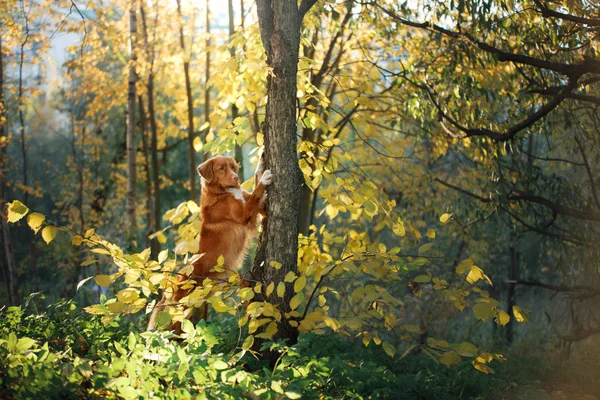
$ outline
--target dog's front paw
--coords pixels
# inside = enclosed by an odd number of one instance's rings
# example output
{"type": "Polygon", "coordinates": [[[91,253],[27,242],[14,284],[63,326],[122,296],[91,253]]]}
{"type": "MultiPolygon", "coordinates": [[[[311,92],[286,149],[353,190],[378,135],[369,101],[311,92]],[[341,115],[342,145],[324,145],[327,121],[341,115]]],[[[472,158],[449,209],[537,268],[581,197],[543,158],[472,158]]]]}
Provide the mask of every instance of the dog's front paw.
{"type": "Polygon", "coordinates": [[[272,183],[273,175],[271,171],[269,170],[265,170],[260,179],[260,183],[264,184],[266,186],[271,184],[272,183]]]}

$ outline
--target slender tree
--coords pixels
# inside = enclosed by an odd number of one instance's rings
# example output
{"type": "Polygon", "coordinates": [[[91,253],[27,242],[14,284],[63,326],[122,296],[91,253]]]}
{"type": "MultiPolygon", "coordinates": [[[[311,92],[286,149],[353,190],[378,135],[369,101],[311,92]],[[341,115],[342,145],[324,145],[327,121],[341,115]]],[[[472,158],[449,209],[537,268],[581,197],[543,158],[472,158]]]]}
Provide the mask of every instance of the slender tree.
{"type": "Polygon", "coordinates": [[[192,199],[197,200],[196,179],[197,181],[197,169],[195,154],[196,153],[193,144],[195,134],[194,123],[193,119],[194,113],[193,97],[191,84],[190,73],[189,69],[191,56],[191,50],[189,54],[186,50],[184,32],[184,22],[181,7],[181,0],[177,0],[177,8],[179,19],[179,33],[180,45],[182,53],[187,102],[188,120],[188,143],[189,165],[189,173],[190,195],[192,199]]]}
{"type": "Polygon", "coordinates": [[[128,177],[127,181],[126,210],[128,222],[128,242],[136,241],[137,235],[136,206],[136,188],[137,184],[136,165],[137,148],[135,116],[136,98],[136,86],[137,76],[136,72],[137,54],[137,26],[136,5],[132,2],[129,12],[129,30],[130,60],[128,80],[127,103],[126,114],[127,112],[127,128],[126,135],[127,157],[127,173],[128,177]]]}
{"type": "Polygon", "coordinates": [[[21,149],[23,165],[23,174],[24,202],[27,203],[28,195],[27,189],[28,181],[28,168],[26,147],[25,134],[24,110],[23,97],[24,93],[23,84],[24,55],[25,47],[29,39],[29,22],[28,13],[26,12],[23,0],[20,1],[21,10],[24,20],[24,36],[23,40],[20,44],[19,61],[18,95],[18,104],[19,126],[21,145],[21,149]]]}
{"type": "MultiPolygon", "coordinates": [[[[233,36],[235,33],[235,26],[234,21],[235,17],[234,13],[233,0],[228,0],[228,6],[229,38],[230,42],[229,49],[231,58],[235,58],[236,51],[235,47],[231,43],[233,36]]],[[[236,143],[235,146],[235,158],[240,167],[238,172],[241,183],[245,180],[244,172],[243,155],[243,151],[242,146],[236,143]]],[[[237,106],[236,107],[235,103],[231,105],[231,117],[232,121],[238,117],[239,113],[237,106]]],[[[243,21],[243,15],[242,18],[243,21]]]]}
{"type": "Polygon", "coordinates": [[[10,229],[7,219],[6,202],[6,179],[5,177],[7,160],[6,141],[7,137],[6,132],[6,122],[4,96],[4,69],[2,39],[2,30],[0,30],[0,218],[2,226],[2,235],[6,260],[6,282],[7,286],[8,300],[11,305],[18,305],[19,301],[16,266],[14,251],[10,229]]]}
{"type": "MultiPolygon", "coordinates": [[[[140,3],[140,12],[142,19],[144,43],[147,51],[150,55],[150,65],[148,75],[147,90],[148,94],[148,110],[151,133],[150,148],[152,171],[152,182],[154,199],[153,232],[158,232],[161,228],[161,200],[159,171],[158,148],[158,129],[155,110],[154,91],[154,66],[155,56],[154,41],[151,47],[149,45],[148,30],[145,11],[143,3],[140,3]]],[[[156,240],[152,240],[151,251],[152,257],[156,257],[159,250],[159,244],[156,240]]],[[[154,29],[156,30],[156,24],[158,20],[158,10],[155,19],[154,29]]]]}
{"type": "MultiPolygon", "coordinates": [[[[205,79],[204,102],[204,117],[205,123],[210,123],[210,87],[209,87],[211,55],[210,48],[211,44],[210,31],[210,1],[206,0],[206,18],[205,22],[206,26],[205,30],[206,34],[205,48],[206,46],[205,55],[205,79]]],[[[210,128],[208,126],[204,133],[204,138],[208,132],[210,128]]],[[[206,153],[204,153],[203,159],[204,161],[207,157],[206,153]]]]}

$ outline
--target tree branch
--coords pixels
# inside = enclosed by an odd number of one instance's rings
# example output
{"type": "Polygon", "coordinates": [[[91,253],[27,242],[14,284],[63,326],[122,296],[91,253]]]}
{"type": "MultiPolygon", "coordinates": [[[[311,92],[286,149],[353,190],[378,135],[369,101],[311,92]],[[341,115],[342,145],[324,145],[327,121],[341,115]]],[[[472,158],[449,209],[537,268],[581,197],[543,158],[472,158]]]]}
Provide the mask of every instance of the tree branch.
{"type": "Polygon", "coordinates": [[[267,55],[267,65],[270,65],[271,57],[271,39],[273,32],[274,26],[273,11],[271,7],[271,0],[256,0],[258,21],[259,21],[259,27],[261,39],[264,48],[267,55]]]}
{"type": "Polygon", "coordinates": [[[600,212],[578,210],[555,203],[543,197],[535,195],[513,191],[507,198],[511,201],[527,201],[537,203],[545,206],[556,213],[565,215],[584,220],[600,221],[600,212]]]}
{"type": "Polygon", "coordinates": [[[314,5],[319,0],[302,0],[302,1],[299,7],[299,14],[298,12],[299,23],[302,23],[303,19],[305,15],[314,5]]]}
{"type": "Polygon", "coordinates": [[[600,211],[600,202],[598,198],[597,187],[596,189],[595,180],[590,167],[588,161],[584,148],[581,143],[579,139],[575,136],[575,140],[580,150],[588,176],[590,180],[591,190],[595,205],[600,211]]]}
{"type": "Polygon", "coordinates": [[[397,22],[407,26],[433,31],[455,39],[462,39],[477,47],[481,50],[491,54],[500,62],[513,62],[528,65],[539,68],[554,71],[569,77],[572,80],[576,80],[584,74],[597,72],[600,67],[600,61],[592,58],[584,58],[584,60],[576,64],[569,64],[545,60],[525,55],[504,51],[493,46],[479,41],[467,33],[457,31],[453,31],[428,22],[419,23],[411,21],[401,17],[393,11],[385,8],[380,5],[375,1],[367,3],[373,5],[381,10],[397,22]]]}
{"type": "MultiPolygon", "coordinates": [[[[566,97],[574,100],[586,102],[598,105],[600,105],[600,97],[596,96],[579,93],[573,93],[569,93],[566,97]]],[[[548,88],[546,89],[536,89],[528,91],[528,93],[531,93],[545,95],[556,95],[561,91],[557,88],[548,88]]]]}
{"type": "Polygon", "coordinates": [[[488,137],[498,142],[504,142],[510,140],[519,132],[531,126],[547,115],[559,105],[571,92],[577,85],[577,81],[569,80],[569,82],[553,99],[523,120],[509,128],[504,132],[499,132],[484,128],[470,128],[463,126],[443,111],[441,106],[434,97],[430,90],[426,86],[425,88],[431,101],[432,101],[438,112],[439,118],[450,122],[456,128],[465,134],[461,136],[451,132],[446,126],[442,124],[443,129],[452,136],[461,138],[468,137],[475,137],[479,136],[488,137]]]}
{"type": "Polygon", "coordinates": [[[541,12],[544,17],[552,17],[580,24],[584,24],[590,26],[600,26],[600,19],[591,19],[563,13],[553,10],[546,6],[542,1],[538,0],[533,0],[539,8],[541,12]]]}

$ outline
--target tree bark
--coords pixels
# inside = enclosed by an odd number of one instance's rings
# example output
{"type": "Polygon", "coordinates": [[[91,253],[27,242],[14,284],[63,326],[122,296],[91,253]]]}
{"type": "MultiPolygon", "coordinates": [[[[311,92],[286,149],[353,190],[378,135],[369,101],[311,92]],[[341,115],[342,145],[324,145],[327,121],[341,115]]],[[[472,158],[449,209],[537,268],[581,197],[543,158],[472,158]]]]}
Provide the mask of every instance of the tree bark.
{"type": "Polygon", "coordinates": [[[2,41],[2,32],[0,29],[0,219],[2,227],[2,235],[4,246],[6,261],[6,281],[9,305],[17,305],[20,303],[18,293],[17,271],[10,229],[7,219],[7,213],[6,206],[7,202],[6,193],[6,180],[5,176],[7,160],[7,153],[6,149],[7,143],[5,112],[4,93],[4,71],[2,41]]]}
{"type": "MultiPolygon", "coordinates": [[[[252,271],[253,277],[266,284],[272,282],[277,286],[289,271],[297,272],[299,191],[301,179],[296,148],[297,142],[296,103],[298,56],[302,16],[314,2],[304,0],[299,8],[296,0],[257,0],[257,10],[261,37],[267,56],[267,62],[272,71],[267,78],[267,96],[266,115],[263,128],[265,137],[266,167],[274,172],[273,184],[268,187],[268,211],[259,247],[252,271]],[[281,269],[275,269],[270,264],[274,261],[282,264],[281,269]]],[[[291,326],[284,316],[278,324],[278,331],[273,339],[286,339],[289,345],[296,344],[298,336],[298,330],[291,326]]],[[[289,302],[294,290],[286,290],[286,295],[279,309],[283,314],[290,311],[289,302]]],[[[262,355],[273,365],[280,355],[268,352],[262,355]]],[[[267,300],[273,303],[281,303],[274,292],[267,300]]]]}
{"type": "MultiPolygon", "coordinates": [[[[240,182],[244,182],[245,180],[243,158],[243,151],[242,146],[235,143],[235,161],[240,165],[238,172],[240,182]]],[[[229,33],[229,41],[231,42],[232,38],[235,33],[234,16],[233,0],[228,0],[228,11],[229,33]]],[[[232,104],[231,109],[231,118],[233,122],[238,116],[239,112],[237,106],[234,104],[232,104]]],[[[230,45],[230,57],[235,58],[236,51],[234,47],[230,45]]]]}
{"type": "MultiPolygon", "coordinates": [[[[204,119],[206,123],[210,123],[210,89],[209,85],[210,73],[210,65],[211,53],[208,48],[211,46],[210,31],[210,1],[206,0],[206,28],[205,57],[205,79],[204,102],[204,119]]],[[[203,134],[204,140],[209,131],[210,127],[207,127],[203,134]]],[[[207,153],[203,153],[202,161],[206,161],[208,157],[207,153]]]]}
{"type": "MultiPolygon", "coordinates": [[[[519,258],[515,248],[511,246],[510,251],[510,262],[509,283],[507,297],[507,313],[510,315],[515,304],[515,282],[518,281],[518,266],[519,258]]],[[[506,327],[505,336],[505,342],[509,345],[513,342],[514,332],[514,318],[510,318],[510,319],[506,327]]]]}
{"type": "Polygon", "coordinates": [[[152,197],[152,183],[150,171],[150,163],[148,149],[147,126],[143,98],[140,94],[138,97],[139,115],[140,130],[142,141],[142,151],[144,159],[145,189],[145,202],[147,226],[147,233],[145,236],[145,247],[151,246],[149,238],[153,228],[152,197]]]}
{"type": "Polygon", "coordinates": [[[191,51],[189,55],[186,52],[184,36],[184,22],[181,9],[181,0],[177,0],[177,8],[180,21],[180,27],[179,31],[180,35],[180,46],[182,51],[184,72],[186,89],[188,116],[188,143],[189,165],[189,174],[190,196],[194,201],[198,201],[198,194],[196,189],[197,171],[197,166],[193,142],[195,135],[194,123],[193,119],[194,111],[192,90],[189,69],[191,55],[191,51]]]}
{"type": "MultiPolygon", "coordinates": [[[[157,142],[158,142],[158,130],[154,105],[154,74],[153,70],[154,64],[154,48],[148,50],[148,35],[145,11],[143,5],[140,5],[140,9],[142,18],[144,41],[146,46],[146,51],[150,51],[151,59],[147,85],[148,89],[148,109],[151,132],[151,140],[150,147],[152,170],[153,196],[154,198],[153,233],[158,232],[161,228],[161,198],[160,187],[159,166],[157,142]]],[[[151,257],[156,258],[160,249],[160,245],[157,240],[151,240],[151,257]]]]}
{"type": "Polygon", "coordinates": [[[23,108],[24,108],[23,101],[23,78],[24,56],[24,50],[29,38],[29,34],[28,15],[24,8],[23,2],[21,5],[25,24],[25,37],[20,46],[18,89],[18,104],[19,128],[21,144],[21,149],[23,165],[23,201],[26,205],[28,198],[28,168],[26,147],[25,134],[25,128],[23,108]]]}
{"type": "Polygon", "coordinates": [[[135,127],[136,84],[137,78],[136,70],[137,56],[137,20],[135,4],[132,4],[129,13],[130,53],[130,60],[128,81],[127,102],[127,131],[126,135],[127,157],[127,170],[128,178],[127,180],[126,209],[128,224],[128,236],[127,241],[129,245],[136,241],[137,237],[136,198],[137,176],[136,167],[137,145],[135,127]]]}

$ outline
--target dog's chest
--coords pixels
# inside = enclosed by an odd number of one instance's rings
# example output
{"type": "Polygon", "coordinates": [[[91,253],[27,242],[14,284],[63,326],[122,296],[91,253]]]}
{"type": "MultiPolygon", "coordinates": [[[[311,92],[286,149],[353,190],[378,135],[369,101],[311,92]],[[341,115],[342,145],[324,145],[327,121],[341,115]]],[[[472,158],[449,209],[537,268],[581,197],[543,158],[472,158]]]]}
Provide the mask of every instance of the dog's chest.
{"type": "Polygon", "coordinates": [[[233,195],[235,199],[241,201],[243,205],[244,204],[246,203],[245,198],[244,198],[242,189],[232,188],[230,188],[226,190],[233,195]]]}

